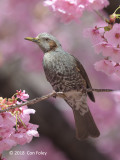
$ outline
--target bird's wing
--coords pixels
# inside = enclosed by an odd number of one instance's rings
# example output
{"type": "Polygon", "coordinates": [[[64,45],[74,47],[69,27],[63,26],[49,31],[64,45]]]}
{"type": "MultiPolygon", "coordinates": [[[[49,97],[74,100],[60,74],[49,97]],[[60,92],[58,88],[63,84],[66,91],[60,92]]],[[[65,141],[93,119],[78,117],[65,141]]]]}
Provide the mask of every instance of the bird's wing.
{"type": "MultiPolygon", "coordinates": [[[[81,63],[73,56],[75,58],[77,70],[78,70],[85,80],[87,85],[87,88],[92,88],[90,81],[86,72],[81,63]]],[[[95,98],[94,97],[93,92],[88,92],[88,95],[90,99],[94,102],[95,102],[95,98]]]]}

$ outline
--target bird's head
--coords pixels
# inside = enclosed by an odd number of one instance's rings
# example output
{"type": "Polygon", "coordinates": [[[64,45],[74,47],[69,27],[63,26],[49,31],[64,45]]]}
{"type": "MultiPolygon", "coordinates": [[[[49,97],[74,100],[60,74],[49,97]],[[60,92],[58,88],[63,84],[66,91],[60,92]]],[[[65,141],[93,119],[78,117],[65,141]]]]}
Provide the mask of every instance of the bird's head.
{"type": "Polygon", "coordinates": [[[25,39],[36,43],[37,44],[38,44],[42,51],[45,53],[55,49],[55,48],[60,47],[61,47],[61,45],[57,39],[53,36],[50,34],[46,33],[42,33],[40,34],[36,37],[34,38],[30,37],[26,37],[25,39]]]}

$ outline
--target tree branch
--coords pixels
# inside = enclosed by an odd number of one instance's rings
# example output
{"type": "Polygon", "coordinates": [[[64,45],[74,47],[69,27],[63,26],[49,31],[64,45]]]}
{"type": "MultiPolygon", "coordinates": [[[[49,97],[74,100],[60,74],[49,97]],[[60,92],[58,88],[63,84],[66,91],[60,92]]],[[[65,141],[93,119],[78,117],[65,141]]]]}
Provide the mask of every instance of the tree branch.
{"type": "Polygon", "coordinates": [[[39,102],[47,99],[51,97],[53,97],[59,95],[55,92],[53,92],[49,94],[44,96],[35,98],[31,100],[24,102],[21,104],[14,105],[10,105],[9,108],[2,110],[0,110],[0,113],[11,110],[12,109],[18,108],[26,105],[31,105],[39,102]]]}
{"type": "Polygon", "coordinates": [[[90,91],[97,92],[112,92],[116,90],[108,89],[96,89],[92,88],[88,88],[87,87],[86,92],[92,92],[90,91]]]}
{"type": "MultiPolygon", "coordinates": [[[[41,97],[38,97],[28,101],[24,102],[21,104],[17,104],[11,105],[6,109],[0,110],[0,114],[1,113],[8,111],[12,109],[19,108],[26,105],[31,105],[47,99],[51,97],[56,97],[65,98],[65,93],[61,92],[57,92],[53,91],[53,92],[41,97]]],[[[86,88],[88,89],[83,89],[80,91],[87,92],[92,92],[90,91],[99,92],[111,92],[115,90],[109,89],[100,89],[86,88]]]]}

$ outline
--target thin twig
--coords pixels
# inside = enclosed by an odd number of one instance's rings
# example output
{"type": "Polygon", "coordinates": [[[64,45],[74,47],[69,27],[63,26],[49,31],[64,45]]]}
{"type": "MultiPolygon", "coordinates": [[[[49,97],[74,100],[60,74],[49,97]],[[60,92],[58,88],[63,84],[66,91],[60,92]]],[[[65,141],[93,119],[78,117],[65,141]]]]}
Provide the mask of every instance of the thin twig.
{"type": "Polygon", "coordinates": [[[90,91],[97,92],[112,92],[116,90],[108,89],[99,89],[89,88],[85,90],[88,92],[92,92],[90,91]]]}
{"type": "Polygon", "coordinates": [[[105,21],[106,18],[98,11],[97,10],[93,10],[101,19],[105,21]]]}
{"type": "MultiPolygon", "coordinates": [[[[7,109],[1,110],[0,109],[0,113],[2,113],[8,111],[12,109],[19,108],[26,105],[31,105],[47,99],[51,97],[56,97],[65,98],[65,94],[62,92],[57,92],[53,91],[53,92],[41,97],[38,97],[28,101],[24,102],[21,104],[10,105],[7,109]]],[[[83,89],[83,91],[88,92],[94,91],[95,92],[111,92],[115,90],[109,89],[100,89],[86,88],[88,89],[83,89]]]]}

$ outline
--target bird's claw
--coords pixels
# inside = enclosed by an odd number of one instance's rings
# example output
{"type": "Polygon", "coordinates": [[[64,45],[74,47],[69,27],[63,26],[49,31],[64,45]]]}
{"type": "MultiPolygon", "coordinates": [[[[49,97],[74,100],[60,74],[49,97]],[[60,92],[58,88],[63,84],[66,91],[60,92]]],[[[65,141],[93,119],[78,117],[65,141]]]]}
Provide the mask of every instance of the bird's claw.
{"type": "Polygon", "coordinates": [[[53,98],[56,98],[57,96],[57,91],[56,93],[53,89],[52,95],[53,93],[53,98]]]}
{"type": "Polygon", "coordinates": [[[62,92],[57,92],[53,91],[53,97],[56,98],[56,97],[63,98],[63,99],[66,98],[65,94],[62,92]]]}
{"type": "Polygon", "coordinates": [[[65,94],[62,92],[57,92],[57,96],[64,99],[65,98],[66,98],[65,94]]]}

